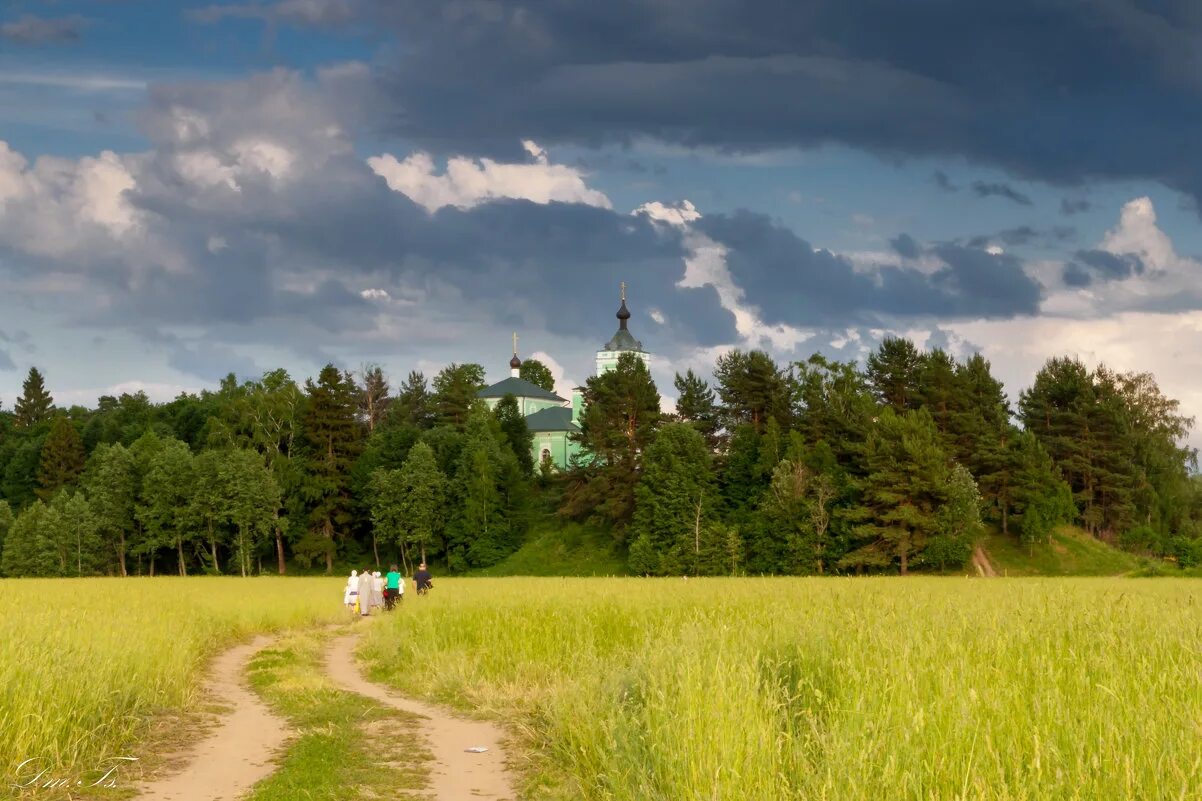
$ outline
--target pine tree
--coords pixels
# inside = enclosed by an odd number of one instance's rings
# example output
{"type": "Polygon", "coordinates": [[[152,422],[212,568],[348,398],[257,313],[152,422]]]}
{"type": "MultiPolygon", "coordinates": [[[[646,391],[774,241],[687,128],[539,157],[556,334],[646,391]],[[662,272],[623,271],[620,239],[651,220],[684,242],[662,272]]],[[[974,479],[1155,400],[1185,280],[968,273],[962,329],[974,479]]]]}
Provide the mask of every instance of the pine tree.
{"type": "Polygon", "coordinates": [[[642,473],[636,491],[636,503],[630,532],[633,537],[631,567],[637,571],[659,575],[686,573],[697,575],[715,572],[715,536],[724,541],[726,532],[716,531],[718,495],[708,450],[700,433],[686,423],[672,423],[663,426],[645,453],[642,473]]]}
{"type": "Polygon", "coordinates": [[[421,430],[426,430],[433,426],[435,418],[433,397],[428,390],[425,376],[420,372],[412,371],[401,387],[397,397],[389,405],[388,420],[391,425],[409,425],[421,430]]]}
{"type": "Polygon", "coordinates": [[[15,415],[14,424],[17,429],[29,429],[40,423],[50,420],[53,409],[53,399],[44,386],[44,379],[37,367],[31,367],[22,387],[22,395],[17,399],[14,409],[15,415]]]}
{"type": "Polygon", "coordinates": [[[771,416],[783,425],[788,425],[791,417],[791,402],[788,383],[785,374],[763,350],[746,352],[735,350],[718,357],[714,372],[718,392],[722,405],[720,412],[722,424],[728,431],[743,423],[751,425],[758,432],[771,416]]]}
{"type": "Polygon", "coordinates": [[[38,489],[34,490],[41,499],[48,500],[62,487],[75,484],[85,468],[86,458],[82,439],[69,418],[61,414],[53,418],[50,431],[41,449],[37,474],[38,489]]]}
{"type": "Polygon", "coordinates": [[[523,476],[530,477],[533,473],[534,468],[533,445],[533,436],[528,428],[525,417],[521,414],[516,397],[508,393],[498,403],[493,412],[500,426],[501,431],[509,447],[513,452],[523,476]]]}
{"type": "Polygon", "coordinates": [[[471,408],[477,397],[478,391],[484,387],[484,369],[481,365],[472,363],[460,364],[452,363],[442,370],[433,380],[434,398],[434,406],[439,422],[462,428],[466,423],[471,408]]]}
{"type": "Polygon", "coordinates": [[[528,359],[523,361],[519,370],[519,377],[536,385],[549,392],[555,392],[555,381],[551,370],[537,359],[528,359]]]}
{"type": "Polygon", "coordinates": [[[639,477],[642,455],[654,437],[661,420],[659,393],[644,362],[632,353],[622,353],[614,369],[588,379],[584,392],[585,407],[580,422],[580,431],[571,436],[580,444],[583,468],[577,472],[566,499],[564,511],[573,516],[594,515],[604,521],[624,526],[634,512],[634,491],[639,477]]]}
{"type": "Polygon", "coordinates": [[[797,392],[800,405],[798,427],[809,445],[827,442],[841,468],[854,476],[864,475],[864,448],[876,414],[876,405],[866,378],[853,362],[831,361],[815,353],[805,362],[795,364],[797,392]]]}
{"type": "Polygon", "coordinates": [[[957,376],[957,364],[945,351],[937,348],[919,356],[915,376],[913,403],[914,408],[925,408],[931,416],[947,449],[954,443],[956,415],[965,401],[957,376]]]}
{"type": "Polygon", "coordinates": [[[691,424],[704,438],[708,448],[712,451],[718,447],[718,411],[713,390],[706,381],[701,379],[690,368],[684,376],[677,373],[674,380],[674,385],[678,393],[676,405],[676,419],[691,424]]]}
{"type": "Polygon", "coordinates": [[[879,403],[900,412],[917,407],[920,399],[918,391],[920,370],[922,360],[915,346],[908,338],[886,337],[875,352],[867,358],[867,377],[879,403]]]}
{"type": "Polygon", "coordinates": [[[854,532],[861,546],[844,557],[840,563],[847,568],[880,567],[897,564],[902,575],[907,574],[911,563],[920,558],[929,539],[939,531],[938,510],[946,502],[950,472],[948,460],[940,445],[938,433],[930,416],[925,410],[898,414],[889,406],[884,409],[867,444],[866,454],[869,471],[863,482],[861,507],[856,515],[864,521],[854,532]]]}
{"type": "Polygon", "coordinates": [[[308,403],[302,427],[307,446],[306,472],[308,481],[305,493],[310,501],[309,518],[312,532],[328,541],[324,551],[327,573],[333,570],[334,545],[338,539],[347,536],[353,517],[353,501],[350,488],[350,470],[362,448],[361,430],[356,418],[358,392],[350,375],[341,373],[330,363],[320,372],[317,383],[306,381],[308,403]]]}

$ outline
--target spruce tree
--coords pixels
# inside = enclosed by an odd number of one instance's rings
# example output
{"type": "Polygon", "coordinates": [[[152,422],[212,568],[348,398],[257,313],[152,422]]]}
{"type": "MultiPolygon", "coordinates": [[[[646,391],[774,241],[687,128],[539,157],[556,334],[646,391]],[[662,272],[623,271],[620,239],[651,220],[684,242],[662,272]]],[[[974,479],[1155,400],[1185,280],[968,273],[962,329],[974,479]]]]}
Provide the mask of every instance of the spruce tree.
{"type": "Polygon", "coordinates": [[[41,449],[37,474],[38,489],[34,490],[41,499],[48,500],[62,487],[75,484],[85,467],[86,458],[82,439],[67,415],[59,414],[52,421],[50,431],[41,449]]]}
{"type": "Polygon", "coordinates": [[[717,448],[719,423],[714,391],[706,381],[696,375],[690,368],[684,376],[677,373],[674,380],[674,385],[678,393],[676,405],[676,419],[691,424],[704,438],[707,446],[711,451],[717,448]]]}
{"type": "Polygon", "coordinates": [[[724,541],[726,535],[715,527],[719,499],[708,450],[702,436],[687,423],[671,423],[662,427],[644,455],[642,474],[636,489],[636,502],[630,533],[633,538],[631,567],[634,571],[659,575],[691,574],[698,575],[719,572],[721,560],[715,560],[714,554],[720,544],[710,541],[716,536],[724,541]]]}
{"type": "Polygon", "coordinates": [[[36,367],[31,367],[22,387],[22,395],[17,399],[14,409],[14,419],[15,427],[19,429],[29,429],[42,422],[49,420],[53,409],[53,399],[45,387],[43,376],[36,367]]]}
{"type": "Polygon", "coordinates": [[[305,493],[310,500],[309,519],[312,532],[326,540],[324,551],[327,572],[332,571],[336,540],[348,535],[353,516],[353,501],[350,484],[350,470],[362,448],[362,432],[356,417],[358,392],[351,377],[329,364],[321,370],[317,382],[306,381],[307,407],[302,426],[306,443],[306,464],[307,484],[305,493]]]}
{"type": "Polygon", "coordinates": [[[521,414],[516,397],[511,394],[506,394],[492,411],[500,426],[501,431],[518,464],[519,468],[524,476],[529,477],[533,474],[534,467],[533,446],[533,436],[528,428],[525,417],[521,414]]]}
{"type": "Polygon", "coordinates": [[[549,392],[555,392],[555,381],[551,370],[538,359],[528,359],[523,361],[519,370],[519,377],[536,385],[549,392]]]}

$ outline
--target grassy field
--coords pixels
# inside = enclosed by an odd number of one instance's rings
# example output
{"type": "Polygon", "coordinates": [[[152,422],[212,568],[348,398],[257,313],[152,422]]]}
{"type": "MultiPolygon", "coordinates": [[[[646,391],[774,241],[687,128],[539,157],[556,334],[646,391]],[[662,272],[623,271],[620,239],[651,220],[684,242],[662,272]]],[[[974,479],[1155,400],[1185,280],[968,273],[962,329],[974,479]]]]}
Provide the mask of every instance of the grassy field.
{"type": "Polygon", "coordinates": [[[1091,579],[678,579],[443,579],[429,598],[407,600],[403,612],[372,628],[363,653],[377,676],[409,692],[480,710],[509,723],[526,747],[530,797],[674,801],[724,799],[1089,799],[1202,798],[1202,586],[1187,580],[1091,579]]]}
{"type": "Polygon", "coordinates": [[[344,619],[339,579],[144,578],[123,580],[100,579],[0,580],[0,641],[5,645],[0,664],[0,760],[7,778],[19,762],[39,758],[56,776],[91,771],[108,757],[141,754],[162,744],[142,742],[152,722],[193,706],[207,657],[249,633],[344,619]]]}
{"type": "Polygon", "coordinates": [[[1152,561],[1123,551],[1091,537],[1081,529],[1070,526],[1061,526],[1052,534],[1051,541],[1030,546],[1022,544],[1016,536],[1004,536],[999,532],[992,532],[984,538],[982,544],[999,575],[1018,576],[1118,576],[1147,568],[1152,561]]]}

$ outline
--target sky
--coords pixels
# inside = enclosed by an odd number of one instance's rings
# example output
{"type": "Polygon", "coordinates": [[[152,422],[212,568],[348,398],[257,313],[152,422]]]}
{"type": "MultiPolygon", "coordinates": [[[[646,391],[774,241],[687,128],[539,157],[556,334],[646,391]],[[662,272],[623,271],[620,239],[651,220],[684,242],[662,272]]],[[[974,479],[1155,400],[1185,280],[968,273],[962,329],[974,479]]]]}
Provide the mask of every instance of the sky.
{"type": "Polygon", "coordinates": [[[0,408],[11,408],[30,365],[41,368],[58,403],[94,405],[99,395],[144,390],[157,401],[283,366],[300,381],[330,362],[350,371],[379,363],[397,386],[414,368],[430,377],[448,362],[481,362],[494,380],[506,376],[514,331],[522,354],[548,363],[563,393],[592,374],[594,353],[615,331],[619,282],[627,282],[632,331],[653,354],[653,374],[670,407],[674,372],[709,372],[717,356],[734,348],[764,348],[784,364],[812,354],[860,361],[888,334],[964,356],[982,352],[1015,400],[1049,356],[1068,355],[1123,371],[1150,371],[1189,416],[1202,414],[1202,69],[1202,5],[1185,0],[758,0],[646,0],[507,2],[488,0],[259,0],[252,2],[141,0],[8,0],[0,4],[0,408]]]}

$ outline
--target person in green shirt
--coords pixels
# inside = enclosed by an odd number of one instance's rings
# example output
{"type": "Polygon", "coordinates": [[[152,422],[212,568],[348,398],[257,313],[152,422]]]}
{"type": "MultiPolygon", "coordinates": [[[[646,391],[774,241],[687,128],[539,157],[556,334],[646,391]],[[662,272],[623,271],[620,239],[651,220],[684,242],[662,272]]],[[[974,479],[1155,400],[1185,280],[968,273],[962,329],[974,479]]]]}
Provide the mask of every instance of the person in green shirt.
{"type": "Polygon", "coordinates": [[[403,600],[403,579],[395,564],[390,566],[390,571],[387,573],[384,593],[385,607],[386,611],[391,611],[398,600],[403,600]]]}

